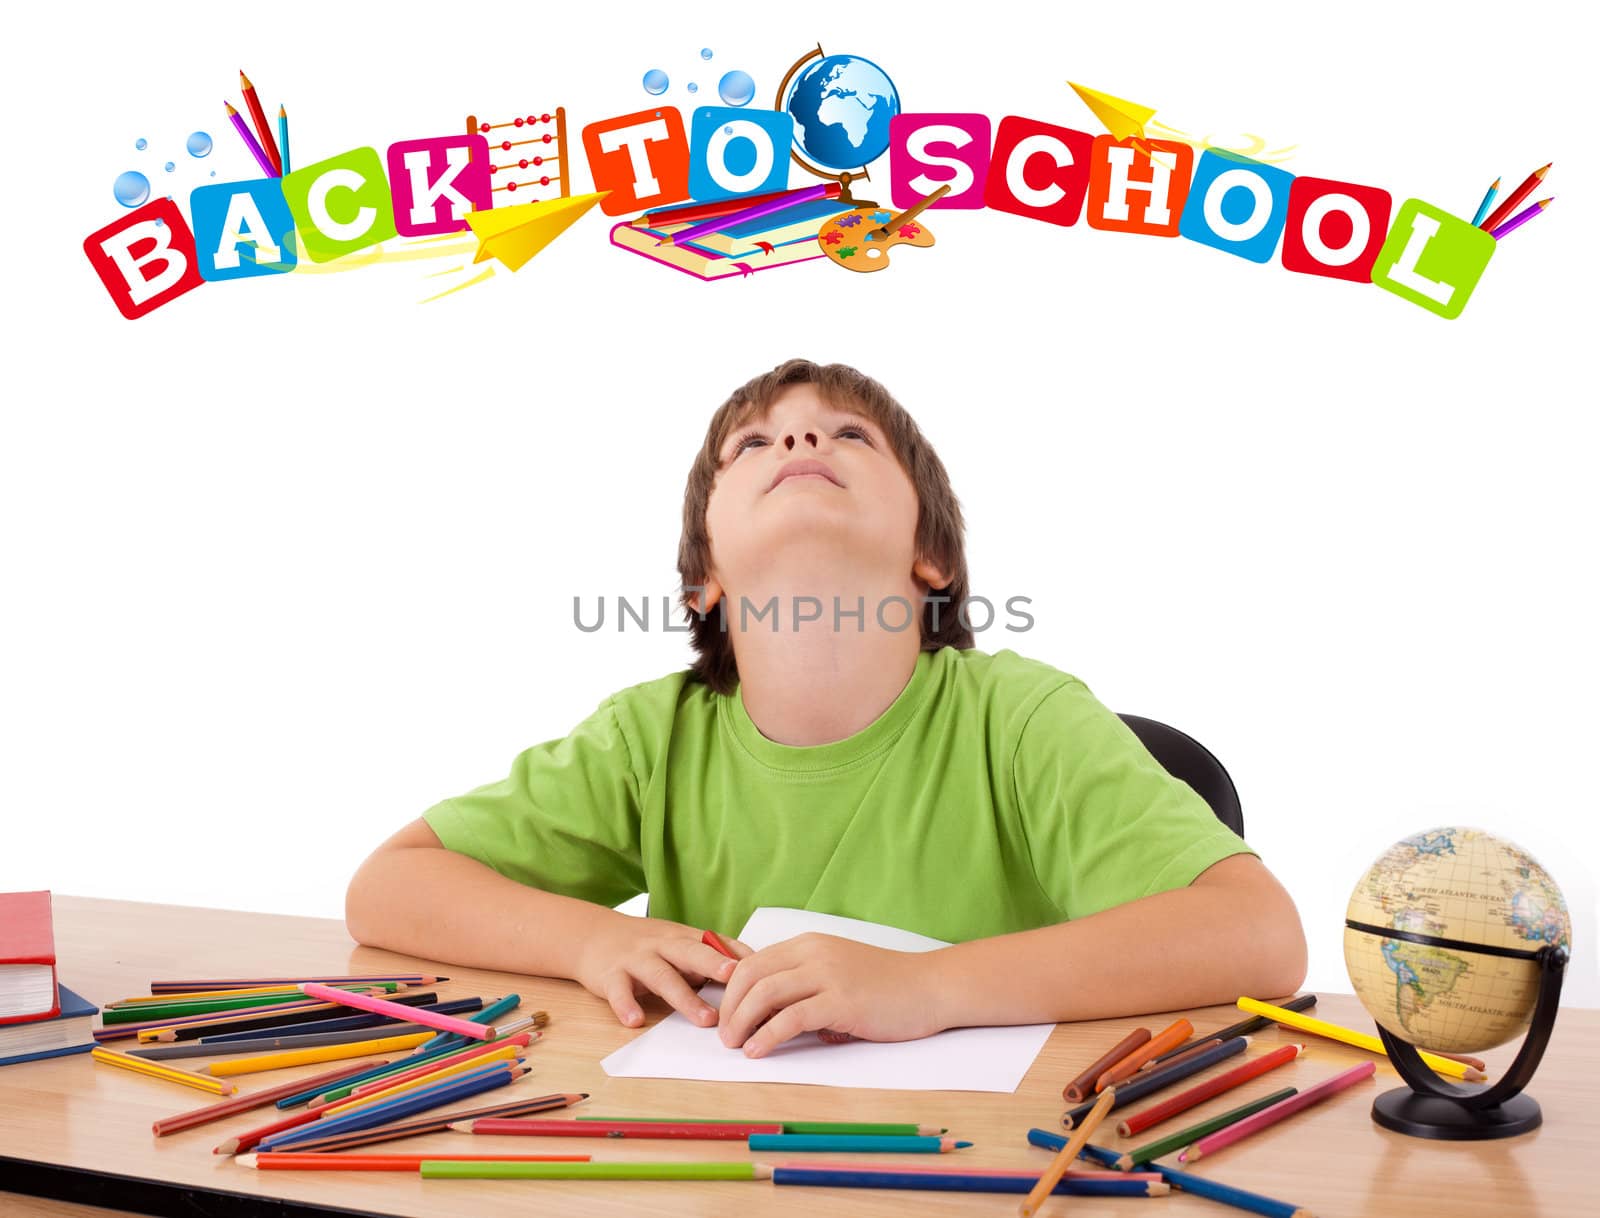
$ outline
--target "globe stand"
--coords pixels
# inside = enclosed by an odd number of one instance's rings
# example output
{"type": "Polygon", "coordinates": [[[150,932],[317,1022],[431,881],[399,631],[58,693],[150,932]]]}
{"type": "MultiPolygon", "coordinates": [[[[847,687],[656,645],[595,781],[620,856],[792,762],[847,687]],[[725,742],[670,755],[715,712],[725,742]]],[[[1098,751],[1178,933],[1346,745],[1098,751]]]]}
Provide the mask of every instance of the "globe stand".
{"type": "Polygon", "coordinates": [[[1385,1128],[1413,1136],[1441,1140],[1486,1140],[1517,1136],[1537,1128],[1543,1122],[1540,1107],[1532,1097],[1522,1094],[1541,1060],[1554,1025],[1568,951],[1552,944],[1532,954],[1540,966],[1538,995],[1527,1035],[1508,1072],[1492,1086],[1465,1086],[1444,1082],[1426,1065],[1416,1048],[1379,1026],[1379,1035],[1391,1061],[1408,1086],[1384,1092],[1373,1102],[1373,1120],[1385,1128]]]}

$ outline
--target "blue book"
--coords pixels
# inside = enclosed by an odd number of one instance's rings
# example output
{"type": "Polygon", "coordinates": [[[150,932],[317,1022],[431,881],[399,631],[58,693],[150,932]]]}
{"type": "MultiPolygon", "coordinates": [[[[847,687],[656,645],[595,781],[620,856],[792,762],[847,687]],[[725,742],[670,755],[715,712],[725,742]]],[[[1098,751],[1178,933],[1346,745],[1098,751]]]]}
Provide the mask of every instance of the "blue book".
{"type": "Polygon", "coordinates": [[[51,1018],[0,1027],[0,1067],[36,1060],[89,1051],[94,1045],[90,1025],[79,1021],[98,1012],[99,1008],[66,986],[58,984],[61,1013],[51,1018]]]}

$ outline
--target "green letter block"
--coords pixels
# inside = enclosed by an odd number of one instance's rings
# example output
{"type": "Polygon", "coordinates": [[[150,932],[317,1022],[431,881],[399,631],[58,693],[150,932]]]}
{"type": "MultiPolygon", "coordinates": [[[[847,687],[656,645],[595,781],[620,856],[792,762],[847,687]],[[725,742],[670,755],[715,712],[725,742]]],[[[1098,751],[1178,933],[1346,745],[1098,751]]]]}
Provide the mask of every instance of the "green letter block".
{"type": "Polygon", "coordinates": [[[305,254],[314,262],[327,262],[396,236],[391,197],[381,158],[374,148],[362,147],[296,170],[282,178],[282,191],[300,234],[305,254]]]}
{"type": "Polygon", "coordinates": [[[1497,243],[1486,231],[1415,198],[1404,201],[1371,270],[1372,283],[1447,319],[1460,315],[1494,252],[1497,243]]]}

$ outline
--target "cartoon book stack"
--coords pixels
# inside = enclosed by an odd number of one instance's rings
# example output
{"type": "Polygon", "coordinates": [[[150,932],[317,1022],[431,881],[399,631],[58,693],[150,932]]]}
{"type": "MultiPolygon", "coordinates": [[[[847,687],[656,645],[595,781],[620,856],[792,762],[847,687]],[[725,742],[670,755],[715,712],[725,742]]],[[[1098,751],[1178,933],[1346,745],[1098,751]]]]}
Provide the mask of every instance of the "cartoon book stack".
{"type": "Polygon", "coordinates": [[[817,239],[822,223],[831,216],[849,209],[850,204],[827,198],[798,203],[771,214],[736,223],[682,243],[663,244],[663,239],[696,226],[690,221],[673,219],[674,213],[701,210],[698,205],[656,211],[616,225],[611,232],[612,244],[706,280],[737,276],[823,257],[817,239]]]}

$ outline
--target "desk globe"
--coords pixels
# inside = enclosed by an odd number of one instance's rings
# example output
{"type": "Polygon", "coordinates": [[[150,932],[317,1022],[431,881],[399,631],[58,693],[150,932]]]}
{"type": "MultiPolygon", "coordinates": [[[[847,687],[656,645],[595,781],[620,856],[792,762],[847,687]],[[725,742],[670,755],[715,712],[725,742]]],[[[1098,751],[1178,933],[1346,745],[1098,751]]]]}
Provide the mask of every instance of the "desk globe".
{"type": "Polygon", "coordinates": [[[1344,935],[1344,955],[1355,993],[1379,1026],[1380,1038],[1407,1087],[1384,1093],[1374,1102],[1373,1119],[1387,1128],[1424,1137],[1465,1140],[1511,1136],[1536,1128],[1542,1119],[1536,1101],[1520,1093],[1533,1074],[1553,1026],[1563,973],[1570,950],[1570,918],[1562,893],[1542,866],[1515,844],[1482,830],[1445,826],[1395,842],[1366,872],[1350,898],[1344,935]],[[1523,1046],[1509,1072],[1493,1086],[1466,1087],[1442,1082],[1421,1060],[1416,1049],[1464,1055],[1499,1046],[1527,1030],[1523,1046]]]}

